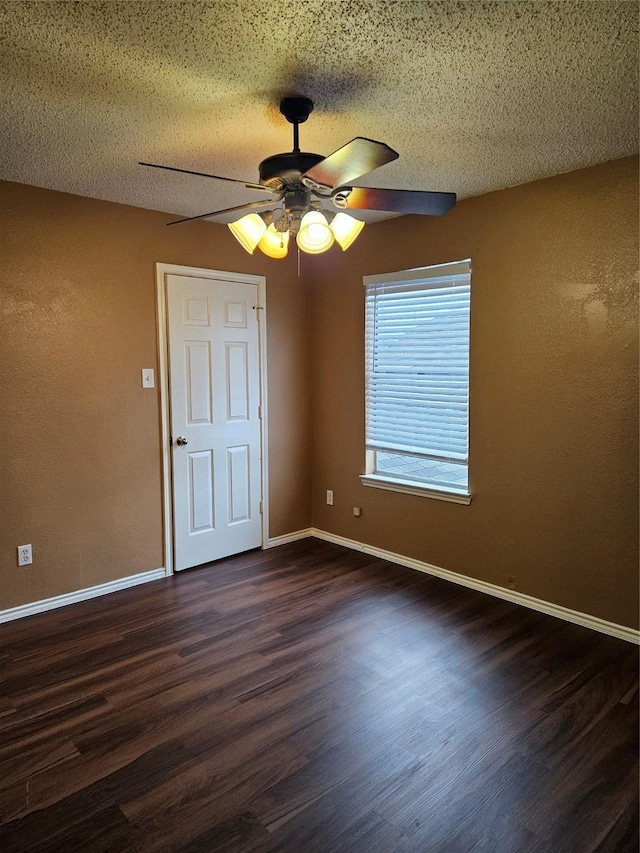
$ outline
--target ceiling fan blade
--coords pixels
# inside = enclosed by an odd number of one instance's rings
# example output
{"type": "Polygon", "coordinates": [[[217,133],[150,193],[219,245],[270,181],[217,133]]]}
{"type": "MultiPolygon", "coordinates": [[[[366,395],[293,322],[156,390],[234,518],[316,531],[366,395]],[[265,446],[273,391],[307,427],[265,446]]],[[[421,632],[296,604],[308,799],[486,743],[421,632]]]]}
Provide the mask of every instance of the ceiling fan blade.
{"type": "Polygon", "coordinates": [[[325,158],[302,175],[302,180],[306,179],[320,186],[333,187],[348,183],[399,157],[398,153],[384,143],[361,137],[357,137],[352,140],[325,158]]]}
{"type": "Polygon", "coordinates": [[[247,188],[258,190],[268,193],[278,192],[267,186],[252,182],[248,182],[221,176],[162,165],[144,162],[138,162],[139,165],[181,173],[192,175],[205,177],[227,182],[243,185],[247,188]]]}
{"type": "Polygon", "coordinates": [[[279,201],[282,197],[283,193],[278,193],[278,197],[244,204],[199,215],[169,222],[166,224],[169,226],[206,218],[213,216],[225,214],[243,210],[260,210],[267,207],[271,207],[279,201]]]}
{"type": "Polygon", "coordinates": [[[357,187],[340,187],[332,193],[331,198],[334,205],[340,209],[377,210],[407,214],[442,215],[452,208],[456,202],[456,193],[450,193],[357,187]]]}

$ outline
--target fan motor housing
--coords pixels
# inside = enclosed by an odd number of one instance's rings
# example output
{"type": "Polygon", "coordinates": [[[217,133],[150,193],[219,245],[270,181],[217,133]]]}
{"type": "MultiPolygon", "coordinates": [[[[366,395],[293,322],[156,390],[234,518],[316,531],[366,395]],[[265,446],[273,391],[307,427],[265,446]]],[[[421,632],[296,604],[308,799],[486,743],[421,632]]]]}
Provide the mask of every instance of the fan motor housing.
{"type": "Polygon", "coordinates": [[[321,155],[304,152],[288,152],[274,155],[263,160],[259,166],[260,183],[275,189],[281,189],[289,185],[299,183],[302,175],[325,158],[321,155]]]}

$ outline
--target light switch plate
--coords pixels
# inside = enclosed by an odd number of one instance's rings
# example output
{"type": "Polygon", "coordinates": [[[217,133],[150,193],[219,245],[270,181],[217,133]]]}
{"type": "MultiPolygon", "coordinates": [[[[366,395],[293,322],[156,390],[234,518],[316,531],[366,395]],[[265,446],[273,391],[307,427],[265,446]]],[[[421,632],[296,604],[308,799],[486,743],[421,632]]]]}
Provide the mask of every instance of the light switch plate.
{"type": "Polygon", "coordinates": [[[154,379],[154,369],[142,369],[142,388],[154,388],[155,384],[154,379]]]}

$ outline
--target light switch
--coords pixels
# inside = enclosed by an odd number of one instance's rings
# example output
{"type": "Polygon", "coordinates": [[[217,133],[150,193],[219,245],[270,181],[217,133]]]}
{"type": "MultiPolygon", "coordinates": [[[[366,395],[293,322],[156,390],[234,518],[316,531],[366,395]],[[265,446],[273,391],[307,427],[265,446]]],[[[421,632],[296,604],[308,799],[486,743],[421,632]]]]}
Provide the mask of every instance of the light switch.
{"type": "Polygon", "coordinates": [[[154,380],[154,369],[142,369],[142,388],[154,388],[155,385],[154,380]]]}

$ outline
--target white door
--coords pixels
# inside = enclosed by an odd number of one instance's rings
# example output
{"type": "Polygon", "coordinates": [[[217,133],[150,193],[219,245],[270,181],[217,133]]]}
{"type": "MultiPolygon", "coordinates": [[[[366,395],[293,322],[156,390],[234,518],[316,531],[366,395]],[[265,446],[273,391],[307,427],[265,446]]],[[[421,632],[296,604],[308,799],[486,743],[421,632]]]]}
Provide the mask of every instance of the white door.
{"type": "Polygon", "coordinates": [[[261,484],[260,375],[257,307],[258,289],[256,284],[169,274],[166,279],[167,303],[175,569],[180,570],[261,546],[261,484]]]}

